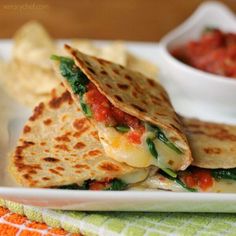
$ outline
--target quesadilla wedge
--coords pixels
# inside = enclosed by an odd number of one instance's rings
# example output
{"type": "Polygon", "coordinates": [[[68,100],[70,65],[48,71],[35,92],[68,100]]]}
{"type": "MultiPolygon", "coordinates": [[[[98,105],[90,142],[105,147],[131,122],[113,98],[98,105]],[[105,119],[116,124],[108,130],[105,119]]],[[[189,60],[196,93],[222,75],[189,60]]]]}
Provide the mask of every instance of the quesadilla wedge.
{"type": "Polygon", "coordinates": [[[191,167],[184,171],[178,172],[178,177],[174,179],[160,171],[158,174],[147,179],[138,186],[145,189],[150,188],[154,188],[176,191],[188,191],[211,192],[226,192],[231,193],[236,192],[236,126],[232,125],[220,124],[202,121],[195,119],[182,118],[185,130],[193,155],[194,160],[191,167]]]}
{"type": "Polygon", "coordinates": [[[181,122],[174,111],[167,94],[163,87],[152,79],[146,77],[140,73],[132,71],[120,65],[101,59],[84,54],[66,45],[65,47],[71,58],[56,56],[52,56],[55,62],[55,67],[63,82],[74,99],[83,111],[85,116],[93,123],[98,131],[99,137],[106,153],[110,158],[133,167],[144,168],[151,166],[156,166],[172,176],[176,176],[175,171],[187,169],[192,160],[191,154],[187,140],[181,129],[182,129],[181,122]]]}
{"type": "Polygon", "coordinates": [[[17,182],[24,186],[33,187],[88,188],[93,186],[93,190],[100,187],[109,188],[117,191],[127,187],[127,183],[131,183],[145,179],[149,173],[146,168],[134,168],[107,157],[98,138],[97,132],[78,107],[74,103],[69,92],[61,85],[52,91],[50,99],[46,102],[42,102],[35,108],[33,113],[26,123],[18,142],[17,146],[11,155],[10,164],[10,173],[13,175],[17,182]]]}

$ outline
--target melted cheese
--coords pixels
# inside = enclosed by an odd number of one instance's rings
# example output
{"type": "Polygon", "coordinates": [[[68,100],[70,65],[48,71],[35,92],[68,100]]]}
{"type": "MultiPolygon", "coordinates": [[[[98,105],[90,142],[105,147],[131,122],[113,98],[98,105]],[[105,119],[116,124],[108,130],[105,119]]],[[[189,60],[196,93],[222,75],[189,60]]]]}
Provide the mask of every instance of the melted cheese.
{"type": "Polygon", "coordinates": [[[183,156],[178,154],[174,151],[168,147],[162,142],[157,139],[156,138],[154,142],[158,153],[158,160],[153,157],[148,149],[146,142],[146,138],[151,134],[149,133],[144,134],[142,138],[142,142],[140,145],[134,144],[129,141],[124,134],[119,132],[115,129],[111,127],[106,127],[102,124],[98,124],[98,129],[101,142],[107,155],[117,161],[122,162],[134,167],[143,168],[148,167],[152,165],[157,166],[163,166],[167,168],[171,168],[173,170],[178,170],[182,164],[183,160],[183,156]]]}
{"type": "Polygon", "coordinates": [[[126,183],[129,184],[131,184],[143,181],[147,178],[149,174],[149,170],[147,169],[140,169],[135,172],[124,175],[118,178],[120,179],[126,183]]]}

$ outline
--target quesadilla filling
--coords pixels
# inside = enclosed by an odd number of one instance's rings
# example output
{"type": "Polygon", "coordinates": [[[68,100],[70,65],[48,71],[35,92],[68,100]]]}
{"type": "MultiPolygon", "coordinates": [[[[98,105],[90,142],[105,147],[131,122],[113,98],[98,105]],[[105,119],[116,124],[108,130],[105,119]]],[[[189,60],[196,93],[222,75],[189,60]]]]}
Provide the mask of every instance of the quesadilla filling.
{"type": "Polygon", "coordinates": [[[105,181],[101,181],[89,180],[85,181],[82,185],[75,184],[65,185],[63,185],[56,188],[62,189],[77,190],[105,190],[110,191],[108,190],[115,191],[123,190],[127,189],[128,185],[124,181],[114,178],[116,179],[105,181]]]}
{"type": "Polygon", "coordinates": [[[134,167],[144,168],[153,165],[158,167],[166,173],[174,178],[178,175],[173,171],[179,170],[183,163],[183,150],[172,142],[166,135],[163,130],[159,127],[152,125],[126,113],[117,108],[107,99],[75,64],[73,60],[69,58],[56,56],[52,56],[52,59],[60,61],[60,69],[62,76],[66,78],[75,94],[79,95],[81,107],[86,116],[93,119],[97,128],[101,142],[108,156],[120,162],[123,162],[134,167]]]}
{"type": "Polygon", "coordinates": [[[159,189],[175,191],[204,192],[236,192],[236,168],[230,169],[206,169],[195,167],[189,167],[186,171],[182,171],[178,172],[178,178],[173,178],[165,173],[161,171],[157,174],[147,179],[143,182],[139,184],[134,184],[132,189],[159,189]]]}

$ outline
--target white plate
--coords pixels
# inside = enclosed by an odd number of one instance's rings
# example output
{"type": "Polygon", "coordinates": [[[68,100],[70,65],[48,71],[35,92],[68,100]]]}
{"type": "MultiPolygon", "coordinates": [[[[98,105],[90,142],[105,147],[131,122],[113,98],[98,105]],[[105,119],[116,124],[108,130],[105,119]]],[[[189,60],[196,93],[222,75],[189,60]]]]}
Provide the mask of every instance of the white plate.
{"type": "MultiPolygon", "coordinates": [[[[173,212],[177,211],[194,212],[236,212],[236,194],[197,193],[183,193],[148,191],[141,192],[137,191],[118,191],[114,192],[102,191],[90,191],[68,190],[42,189],[21,188],[15,184],[8,174],[6,167],[7,154],[14,146],[25,120],[29,117],[30,111],[17,103],[6,95],[0,87],[0,164],[1,168],[0,177],[0,197],[20,203],[42,207],[57,209],[96,211],[169,211],[173,212]]],[[[143,57],[152,60],[155,64],[158,60],[158,50],[156,44],[144,43],[127,43],[129,50],[143,57]]],[[[0,41],[0,56],[6,58],[10,58],[11,41],[0,41]]],[[[100,44],[105,42],[97,42],[100,44]]]]}

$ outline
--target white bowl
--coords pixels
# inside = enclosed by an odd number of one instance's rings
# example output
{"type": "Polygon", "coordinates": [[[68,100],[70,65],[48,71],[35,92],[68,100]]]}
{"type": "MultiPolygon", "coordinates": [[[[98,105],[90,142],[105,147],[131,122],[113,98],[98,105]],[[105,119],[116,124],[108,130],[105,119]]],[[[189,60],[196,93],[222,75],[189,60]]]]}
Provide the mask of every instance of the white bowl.
{"type": "Polygon", "coordinates": [[[226,7],[222,4],[217,2],[206,2],[199,7],[190,18],[174,30],[166,35],[160,42],[159,47],[159,61],[161,81],[166,88],[171,98],[173,104],[178,113],[190,117],[196,117],[205,120],[228,123],[232,123],[236,124],[236,79],[229,78],[212,74],[196,69],[185,64],[174,58],[168,51],[178,46],[193,39],[199,38],[202,31],[206,26],[210,26],[217,27],[224,31],[236,32],[236,19],[234,14],[226,7]]]}

